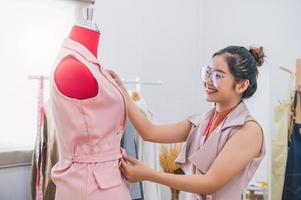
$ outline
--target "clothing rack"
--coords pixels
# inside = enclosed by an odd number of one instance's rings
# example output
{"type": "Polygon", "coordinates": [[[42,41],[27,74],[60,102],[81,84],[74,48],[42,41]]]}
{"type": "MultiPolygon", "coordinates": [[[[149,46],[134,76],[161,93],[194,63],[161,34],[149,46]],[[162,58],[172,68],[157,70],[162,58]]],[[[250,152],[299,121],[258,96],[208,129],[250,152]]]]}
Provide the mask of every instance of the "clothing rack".
{"type": "MultiPolygon", "coordinates": [[[[144,85],[162,85],[163,83],[164,82],[160,80],[156,81],[144,81],[139,77],[134,78],[136,79],[122,79],[123,83],[126,84],[130,84],[128,85],[132,84],[139,85],[137,84],[144,85]]],[[[39,75],[29,75],[26,77],[30,80],[40,80],[38,79],[43,78],[45,80],[49,80],[49,76],[39,75]]]]}
{"type": "MultiPolygon", "coordinates": [[[[136,92],[137,92],[141,94],[141,86],[144,85],[162,85],[163,83],[163,81],[162,80],[152,81],[145,81],[140,78],[141,77],[137,77],[134,79],[121,79],[124,84],[131,85],[135,85],[136,89],[135,88],[136,92]]],[[[30,80],[41,80],[39,79],[43,78],[43,80],[49,80],[49,76],[41,75],[29,75],[26,77],[30,80]]]]}
{"type": "Polygon", "coordinates": [[[49,77],[48,76],[38,75],[29,75],[26,77],[30,80],[38,80],[42,78],[46,80],[49,80],[49,77]]]}

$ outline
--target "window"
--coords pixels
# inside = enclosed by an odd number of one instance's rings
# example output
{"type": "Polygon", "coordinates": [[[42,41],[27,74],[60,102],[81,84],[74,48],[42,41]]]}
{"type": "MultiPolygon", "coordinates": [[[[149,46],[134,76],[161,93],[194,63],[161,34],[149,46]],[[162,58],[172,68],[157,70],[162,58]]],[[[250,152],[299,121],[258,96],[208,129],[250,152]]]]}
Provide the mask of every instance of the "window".
{"type": "MultiPolygon", "coordinates": [[[[75,23],[79,4],[75,1],[51,0],[45,0],[41,1],[35,0],[10,0],[8,1],[1,1],[0,11],[1,15],[0,20],[1,27],[0,42],[0,75],[1,73],[0,84],[1,99],[0,102],[0,151],[13,149],[14,150],[32,149],[35,143],[37,120],[37,95],[38,81],[34,80],[28,80],[26,76],[30,74],[37,75],[47,75],[50,73],[61,44],[64,38],[68,36],[73,24],[75,23]]],[[[48,84],[45,84],[45,99],[48,99],[48,84]]]]}

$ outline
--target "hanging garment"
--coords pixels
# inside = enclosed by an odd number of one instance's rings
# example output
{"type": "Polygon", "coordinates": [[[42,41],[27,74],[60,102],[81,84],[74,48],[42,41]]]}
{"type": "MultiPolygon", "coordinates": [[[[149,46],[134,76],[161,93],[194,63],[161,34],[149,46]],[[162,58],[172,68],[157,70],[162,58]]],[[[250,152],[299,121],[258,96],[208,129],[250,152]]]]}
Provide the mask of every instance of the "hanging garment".
{"type": "MultiPolygon", "coordinates": [[[[49,101],[44,105],[45,115],[43,129],[42,131],[43,135],[43,154],[40,155],[43,157],[42,170],[43,179],[42,188],[43,199],[46,200],[54,200],[55,198],[55,193],[56,189],[55,186],[50,177],[52,167],[53,167],[58,160],[58,154],[57,143],[55,133],[55,128],[53,124],[53,120],[52,113],[51,113],[49,101]]],[[[31,190],[32,194],[32,200],[36,199],[36,187],[37,169],[35,165],[34,164],[34,160],[35,160],[37,156],[34,151],[33,153],[32,166],[31,190]]]]}
{"type": "MultiPolygon", "coordinates": [[[[138,159],[137,139],[137,133],[132,124],[130,121],[128,121],[126,127],[126,128],[121,141],[121,147],[125,149],[128,155],[129,155],[138,159]]],[[[141,182],[131,183],[130,190],[131,198],[134,200],[143,199],[142,184],[141,182]]]]}
{"type": "Polygon", "coordinates": [[[56,66],[67,56],[71,56],[83,63],[92,74],[96,80],[99,86],[98,94],[94,97],[83,100],[72,99],[62,94],[58,89],[54,81],[53,72],[51,78],[51,105],[55,123],[59,152],[59,162],[52,168],[51,177],[56,186],[56,200],[92,200],[107,199],[130,200],[129,184],[121,174],[119,167],[122,156],[122,150],[120,146],[120,142],[123,134],[127,118],[127,115],[124,96],[121,90],[110,75],[99,63],[93,54],[81,44],[68,38],[64,41],[61,53],[60,52],[56,66]]]}
{"type": "Polygon", "coordinates": [[[56,187],[51,179],[51,170],[53,167],[57,162],[59,158],[58,153],[58,149],[56,135],[53,116],[51,110],[49,101],[47,101],[44,106],[45,110],[45,129],[47,132],[47,138],[46,136],[47,144],[47,150],[45,162],[45,177],[43,185],[44,187],[44,199],[47,200],[54,200],[55,196],[56,187]]]}
{"type": "Polygon", "coordinates": [[[292,115],[291,108],[292,104],[291,99],[291,92],[292,88],[293,78],[291,78],[289,84],[286,98],[284,102],[277,106],[274,110],[274,128],[275,136],[272,140],[272,155],[271,160],[272,164],[271,181],[271,194],[273,200],[281,200],[284,182],[287,157],[288,136],[289,136],[291,121],[292,120],[291,115],[292,115]]]}
{"type": "MultiPolygon", "coordinates": [[[[283,193],[282,200],[301,200],[301,123],[297,123],[295,122],[293,129],[292,139],[289,145],[289,146],[286,169],[285,174],[285,180],[283,189],[283,193]]],[[[301,93],[296,93],[295,100],[295,111],[297,107],[301,108],[301,93]]]]}
{"type": "Polygon", "coordinates": [[[46,151],[45,146],[45,141],[43,129],[44,129],[43,125],[44,125],[44,93],[44,77],[40,77],[39,82],[38,98],[37,127],[37,131],[35,145],[33,154],[32,165],[32,171],[34,171],[31,182],[33,190],[32,191],[32,195],[34,200],[43,200],[43,184],[44,172],[43,174],[44,168],[44,164],[45,160],[44,159],[46,151]]]}
{"type": "MultiPolygon", "coordinates": [[[[187,175],[198,174],[206,174],[209,169],[221,150],[232,135],[242,126],[247,122],[252,121],[257,122],[250,114],[244,102],[241,102],[233,111],[229,113],[224,120],[212,133],[205,143],[202,139],[204,132],[208,126],[210,120],[215,112],[215,108],[210,111],[204,116],[194,115],[188,118],[192,126],[191,130],[187,138],[186,142],[183,143],[181,150],[176,160],[177,163],[187,175]]],[[[185,200],[205,200],[209,199],[214,200],[241,200],[244,191],[255,173],[265,154],[265,144],[263,139],[261,151],[259,156],[252,159],[248,165],[230,181],[213,194],[209,195],[198,195],[189,193],[185,200]]]]}
{"type": "MultiPolygon", "coordinates": [[[[161,169],[159,161],[160,149],[160,145],[155,143],[144,141],[140,135],[137,135],[138,151],[138,156],[140,161],[141,161],[152,168],[158,171],[162,170],[161,169]]],[[[143,187],[143,195],[145,200],[161,200],[161,194],[159,184],[158,184],[151,182],[145,181],[142,183],[143,187]]],[[[140,101],[136,101],[136,105],[146,114],[146,117],[152,121],[156,121],[154,115],[148,107],[143,99],[138,100],[140,101]]]]}

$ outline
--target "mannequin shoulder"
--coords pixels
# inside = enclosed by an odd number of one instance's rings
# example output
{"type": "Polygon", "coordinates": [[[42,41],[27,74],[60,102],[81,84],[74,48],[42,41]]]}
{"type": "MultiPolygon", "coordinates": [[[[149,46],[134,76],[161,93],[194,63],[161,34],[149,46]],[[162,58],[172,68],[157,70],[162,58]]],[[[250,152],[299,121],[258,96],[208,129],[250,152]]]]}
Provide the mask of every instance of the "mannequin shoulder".
{"type": "Polygon", "coordinates": [[[96,96],[98,92],[98,84],[96,80],[92,74],[86,66],[75,58],[71,56],[67,56],[60,62],[55,71],[54,78],[57,86],[61,93],[68,97],[82,100],[96,96]]]}

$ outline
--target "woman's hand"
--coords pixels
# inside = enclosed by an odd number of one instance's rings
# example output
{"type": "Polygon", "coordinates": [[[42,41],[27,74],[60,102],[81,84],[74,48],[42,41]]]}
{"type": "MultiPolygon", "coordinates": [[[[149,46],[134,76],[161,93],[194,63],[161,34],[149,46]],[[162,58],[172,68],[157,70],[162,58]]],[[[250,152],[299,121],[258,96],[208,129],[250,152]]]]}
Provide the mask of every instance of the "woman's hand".
{"type": "Polygon", "coordinates": [[[127,90],[125,86],[119,76],[112,70],[108,69],[107,71],[118,85],[122,90],[124,93],[127,93],[127,90]]]}
{"type": "Polygon", "coordinates": [[[124,154],[123,156],[124,160],[122,158],[121,160],[121,164],[120,169],[123,174],[127,179],[128,181],[133,182],[138,182],[144,180],[148,180],[156,171],[147,166],[141,162],[134,158],[124,154]],[[131,166],[126,162],[128,162],[133,166],[131,166]]]}
{"type": "Polygon", "coordinates": [[[108,69],[107,71],[111,76],[120,88],[122,91],[125,97],[125,100],[126,106],[129,110],[129,104],[132,100],[125,86],[119,76],[112,70],[108,69]]]}

